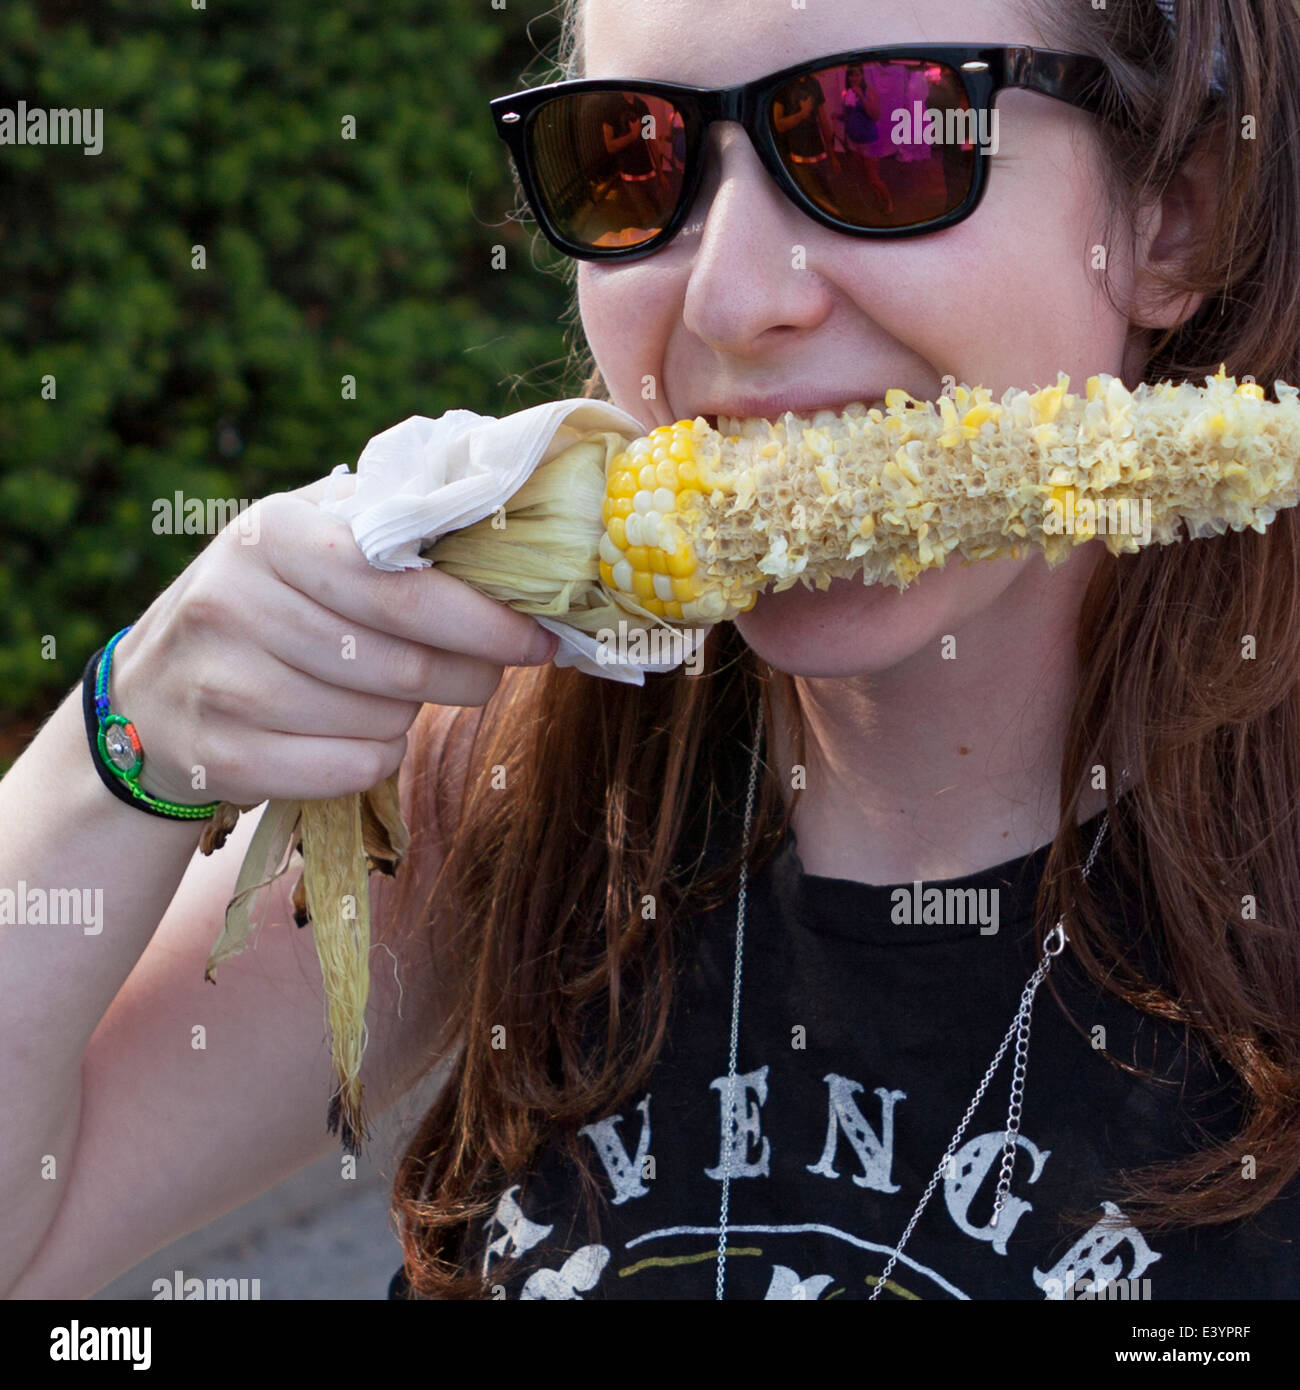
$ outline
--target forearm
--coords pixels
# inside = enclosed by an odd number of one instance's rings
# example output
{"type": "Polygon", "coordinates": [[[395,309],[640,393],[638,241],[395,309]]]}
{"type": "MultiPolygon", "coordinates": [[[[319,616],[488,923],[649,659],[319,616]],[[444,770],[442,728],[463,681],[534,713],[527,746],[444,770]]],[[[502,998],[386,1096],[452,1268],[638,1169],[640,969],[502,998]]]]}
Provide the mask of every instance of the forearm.
{"type": "Polygon", "coordinates": [[[80,1107],[81,1060],[90,1037],[147,946],[192,859],[205,822],[175,821],[146,814],[115,799],[101,782],[90,760],[78,687],[61,704],[0,783],[0,824],[5,828],[0,856],[0,1108],[6,1120],[0,1147],[0,1208],[5,1211],[4,1239],[0,1241],[0,1288],[8,1287],[29,1261],[55,1214],[70,1175],[80,1107]]]}

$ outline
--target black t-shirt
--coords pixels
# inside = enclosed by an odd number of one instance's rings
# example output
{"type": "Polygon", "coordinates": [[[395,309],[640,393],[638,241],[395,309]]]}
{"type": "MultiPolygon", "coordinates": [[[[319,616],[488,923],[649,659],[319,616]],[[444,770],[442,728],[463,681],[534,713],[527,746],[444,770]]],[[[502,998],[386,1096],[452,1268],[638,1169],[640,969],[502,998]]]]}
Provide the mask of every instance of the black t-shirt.
{"type": "Polygon", "coordinates": [[[795,81],[783,90],[779,98],[783,115],[787,117],[795,115],[804,99],[810,99],[812,103],[803,119],[783,132],[788,152],[803,158],[811,158],[825,155],[825,145],[820,127],[819,110],[826,100],[820,84],[809,74],[795,81]]]}
{"type": "MultiPolygon", "coordinates": [[[[1049,848],[960,879],[914,885],[876,886],[804,873],[793,832],[749,885],[734,1122],[724,1122],[737,905],[700,915],[676,997],[669,1042],[644,1089],[584,1131],[605,1197],[598,1230],[585,1230],[573,1166],[555,1147],[544,1154],[535,1172],[503,1192],[494,1221],[470,1235],[469,1258],[512,1298],[714,1298],[723,1161],[731,1164],[725,1295],[730,1299],[868,1297],[1010,1025],[1036,960],[1031,908],[1049,848]],[[946,898],[948,923],[925,921],[934,890],[975,889],[976,897],[946,898]]],[[[1237,1113],[1227,1070],[1188,1046],[1182,1029],[1132,1010],[1090,984],[1066,951],[1051,972],[1079,1028],[1075,1029],[1043,984],[1033,1010],[1022,1120],[1010,1198],[997,1227],[989,1225],[1006,1127],[1014,1043],[1004,1058],[880,1296],[910,1299],[1077,1299],[1107,1281],[1125,1281],[1133,1298],[1300,1298],[1298,1185],[1249,1222],[1144,1235],[1127,1222],[1112,1193],[1117,1172],[1186,1154],[1201,1132],[1224,1137],[1237,1113]],[[1089,1225],[1067,1227],[1058,1218],[1069,1207],[1089,1215],[1089,1225]],[[1107,1054],[1157,1074],[1144,1081],[1107,1060],[1107,1054]]],[[[1144,931],[1132,884],[1117,883],[1108,833],[1090,876],[1136,954],[1149,963],[1157,936],[1144,931]]],[[[1101,816],[1083,828],[1090,848],[1101,816]]],[[[389,1296],[406,1296],[400,1271],[389,1296]]]]}

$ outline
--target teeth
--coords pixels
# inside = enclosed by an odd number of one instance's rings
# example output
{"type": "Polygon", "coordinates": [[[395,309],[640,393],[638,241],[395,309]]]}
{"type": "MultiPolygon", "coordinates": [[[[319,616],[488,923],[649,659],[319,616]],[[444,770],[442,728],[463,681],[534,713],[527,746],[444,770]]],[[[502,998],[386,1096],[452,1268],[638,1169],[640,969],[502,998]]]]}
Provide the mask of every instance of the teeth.
{"type": "MultiPolygon", "coordinates": [[[[885,411],[885,401],[881,398],[868,402],[864,399],[856,399],[837,409],[828,407],[793,412],[801,418],[824,424],[843,416],[860,418],[873,408],[885,411]]],[[[738,435],[744,433],[745,417],[723,414],[713,417],[704,417],[718,433],[725,435],[738,435]]],[[[778,410],[767,417],[773,423],[780,422],[789,411],[778,410]]]]}

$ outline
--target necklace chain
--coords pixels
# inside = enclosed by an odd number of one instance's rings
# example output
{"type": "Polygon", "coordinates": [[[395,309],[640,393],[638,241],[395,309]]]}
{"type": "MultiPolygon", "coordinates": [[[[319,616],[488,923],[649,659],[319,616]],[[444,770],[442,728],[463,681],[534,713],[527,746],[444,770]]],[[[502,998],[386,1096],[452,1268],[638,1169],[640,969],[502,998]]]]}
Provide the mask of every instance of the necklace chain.
{"type": "MultiPolygon", "coordinates": [[[[1053,960],[1064,952],[1068,939],[1062,917],[1045,939],[1042,956],[1026,984],[1015,1015],[885,1267],[868,1299],[879,1298],[915,1227],[949,1165],[962,1138],[1014,1038],[1015,1051],[1003,1150],[991,1224],[996,1225],[1007,1200],[1014,1168],[1023,1103],[1033,1002],[1037,991],[1051,969],[1053,960]]],[[[742,975],[743,948],[748,888],[748,855],[762,739],[761,719],[753,743],[745,806],[737,914],[728,1063],[727,1115],[734,1114],[742,975]]],[[[724,1300],[731,1163],[728,1157],[723,1165],[719,1220],[716,1301],[724,1300]]],[[[1104,817],[1080,876],[1087,879],[1108,827],[1108,815],[1104,817]]]]}

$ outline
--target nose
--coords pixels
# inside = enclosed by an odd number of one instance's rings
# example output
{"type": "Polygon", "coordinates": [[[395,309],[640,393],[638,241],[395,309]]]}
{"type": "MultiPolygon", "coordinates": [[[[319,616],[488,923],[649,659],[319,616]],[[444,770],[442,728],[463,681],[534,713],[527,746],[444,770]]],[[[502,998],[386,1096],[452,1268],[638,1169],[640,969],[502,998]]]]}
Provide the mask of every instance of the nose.
{"type": "Polygon", "coordinates": [[[768,340],[773,331],[808,330],[820,323],[831,309],[831,296],[827,282],[813,268],[815,248],[831,233],[791,204],[768,173],[744,129],[737,122],[719,121],[711,127],[704,178],[686,227],[699,229],[688,240],[692,258],[683,307],[684,326],[719,353],[742,357],[770,347],[768,340]]]}

